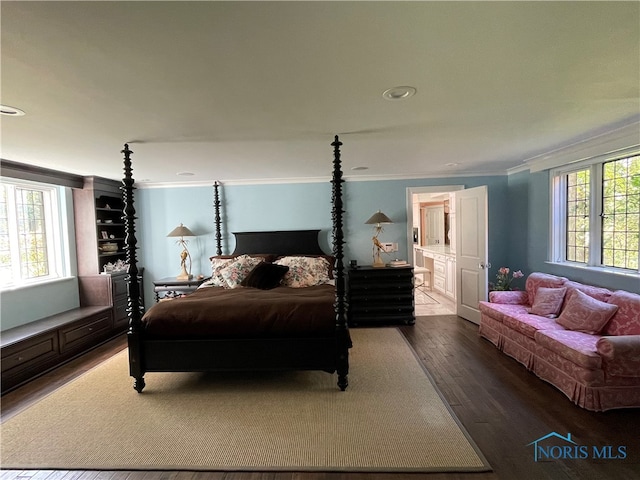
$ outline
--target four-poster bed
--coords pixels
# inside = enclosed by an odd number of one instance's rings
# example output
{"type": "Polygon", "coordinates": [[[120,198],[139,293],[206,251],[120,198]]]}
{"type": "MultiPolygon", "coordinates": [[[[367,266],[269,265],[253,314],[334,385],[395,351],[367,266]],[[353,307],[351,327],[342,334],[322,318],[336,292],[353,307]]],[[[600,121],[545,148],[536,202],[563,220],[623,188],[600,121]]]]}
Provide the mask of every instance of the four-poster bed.
{"type": "MultiPolygon", "coordinates": [[[[337,136],[332,144],[334,153],[332,179],[332,223],[333,251],[329,257],[318,245],[318,230],[255,232],[236,233],[236,248],[228,258],[257,260],[264,267],[273,262],[282,272],[297,269],[301,258],[317,265],[320,258],[330,259],[327,265],[332,281],[301,288],[282,286],[257,288],[234,285],[227,290],[219,286],[200,289],[187,297],[154,305],[143,317],[140,302],[136,252],[134,190],[131,161],[132,152],[126,143],[123,150],[125,175],[122,182],[127,259],[129,266],[128,312],[129,320],[128,338],[130,374],[134,379],[134,388],[141,393],[145,385],[145,372],[156,372],[279,370],[320,370],[338,374],[338,387],[344,391],[348,384],[348,352],[351,345],[346,318],[343,252],[343,211],[340,148],[342,144],[337,136]],[[236,316],[216,319],[227,327],[212,321],[216,311],[236,316]],[[186,310],[188,317],[181,317],[186,310]]],[[[219,183],[215,182],[216,257],[221,256],[219,183]]]]}

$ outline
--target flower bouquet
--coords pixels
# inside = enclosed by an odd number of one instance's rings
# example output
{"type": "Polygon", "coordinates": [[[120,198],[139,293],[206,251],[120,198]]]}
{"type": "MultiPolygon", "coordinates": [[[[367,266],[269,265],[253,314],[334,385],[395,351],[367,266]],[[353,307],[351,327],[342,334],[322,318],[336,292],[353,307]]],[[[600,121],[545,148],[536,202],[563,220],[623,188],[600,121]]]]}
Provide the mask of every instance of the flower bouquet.
{"type": "Polygon", "coordinates": [[[502,267],[498,270],[495,283],[489,283],[489,291],[504,291],[515,290],[511,286],[511,282],[515,279],[522,278],[524,275],[521,270],[517,270],[512,273],[508,267],[502,267]]]}

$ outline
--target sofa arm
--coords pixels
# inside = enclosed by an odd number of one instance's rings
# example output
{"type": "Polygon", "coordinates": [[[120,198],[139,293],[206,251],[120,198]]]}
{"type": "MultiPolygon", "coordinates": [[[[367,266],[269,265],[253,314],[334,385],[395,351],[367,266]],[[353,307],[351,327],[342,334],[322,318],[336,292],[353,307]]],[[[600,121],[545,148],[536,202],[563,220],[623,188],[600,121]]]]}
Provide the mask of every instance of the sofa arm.
{"type": "Polygon", "coordinates": [[[597,353],[602,357],[606,373],[614,376],[629,377],[640,377],[640,335],[622,335],[620,336],[605,336],[599,339],[596,345],[597,353]]]}
{"type": "Polygon", "coordinates": [[[493,303],[505,304],[528,305],[528,295],[526,291],[490,291],[489,294],[489,301],[493,303]]]}

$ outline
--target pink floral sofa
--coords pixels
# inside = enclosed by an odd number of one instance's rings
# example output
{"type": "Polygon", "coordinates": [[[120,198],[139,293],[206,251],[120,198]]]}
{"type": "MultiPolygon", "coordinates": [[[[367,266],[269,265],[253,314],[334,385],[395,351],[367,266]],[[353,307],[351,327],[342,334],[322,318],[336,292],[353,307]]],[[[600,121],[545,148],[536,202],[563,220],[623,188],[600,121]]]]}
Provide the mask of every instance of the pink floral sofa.
{"type": "Polygon", "coordinates": [[[557,387],[579,406],[589,410],[602,411],[618,408],[640,407],[640,295],[620,290],[616,291],[577,283],[562,277],[536,272],[527,277],[525,291],[490,291],[490,302],[480,302],[481,320],[479,333],[506,354],[514,358],[539,377],[557,387]]]}

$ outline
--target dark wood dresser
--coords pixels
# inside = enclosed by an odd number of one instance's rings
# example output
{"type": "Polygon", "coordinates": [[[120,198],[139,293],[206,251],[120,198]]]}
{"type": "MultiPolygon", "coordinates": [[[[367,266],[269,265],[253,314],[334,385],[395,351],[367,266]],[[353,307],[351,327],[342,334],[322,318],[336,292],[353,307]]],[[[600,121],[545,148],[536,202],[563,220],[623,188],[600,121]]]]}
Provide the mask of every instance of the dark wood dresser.
{"type": "Polygon", "coordinates": [[[413,270],[412,266],[404,267],[375,267],[364,266],[355,268],[349,268],[347,272],[347,285],[348,321],[350,326],[385,324],[407,324],[412,326],[415,322],[413,282],[413,270]]]}

